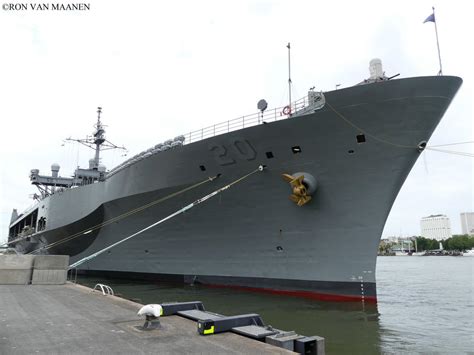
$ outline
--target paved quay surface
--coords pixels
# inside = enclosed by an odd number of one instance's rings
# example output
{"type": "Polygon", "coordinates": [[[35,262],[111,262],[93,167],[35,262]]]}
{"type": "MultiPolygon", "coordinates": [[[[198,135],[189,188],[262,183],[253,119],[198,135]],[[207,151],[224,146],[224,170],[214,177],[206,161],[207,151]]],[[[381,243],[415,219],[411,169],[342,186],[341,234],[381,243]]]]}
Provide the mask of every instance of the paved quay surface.
{"type": "Polygon", "coordinates": [[[67,284],[65,285],[0,285],[0,354],[158,354],[270,354],[295,354],[292,352],[231,333],[224,333],[207,336],[202,336],[197,333],[197,323],[178,316],[161,317],[161,329],[145,332],[134,328],[143,324],[144,320],[136,315],[141,305],[115,296],[105,296],[81,285],[67,284]]]}

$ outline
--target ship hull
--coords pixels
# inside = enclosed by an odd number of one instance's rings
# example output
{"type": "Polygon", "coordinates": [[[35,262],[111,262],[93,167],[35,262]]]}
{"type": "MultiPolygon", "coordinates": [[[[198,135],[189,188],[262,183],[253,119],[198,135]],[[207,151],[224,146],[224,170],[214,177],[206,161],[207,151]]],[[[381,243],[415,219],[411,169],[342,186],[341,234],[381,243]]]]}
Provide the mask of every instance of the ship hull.
{"type": "Polygon", "coordinates": [[[267,166],[264,171],[255,173],[217,196],[113,248],[80,266],[81,271],[155,277],[174,277],[184,281],[219,286],[234,287],[321,299],[374,301],[376,297],[375,276],[377,248],[385,222],[398,192],[420,153],[419,145],[428,140],[461,84],[461,79],[454,77],[425,77],[381,82],[325,93],[327,102],[323,109],[301,116],[242,129],[163,152],[138,162],[100,183],[69,190],[42,201],[48,211],[49,228],[35,237],[37,242],[51,246],[46,252],[71,255],[73,263],[129,236],[219,188],[233,182],[262,165],[267,166]],[[302,173],[313,175],[318,184],[309,204],[300,207],[288,198],[292,190],[280,175],[302,173]],[[220,178],[192,187],[197,183],[219,174],[220,178]],[[122,216],[147,205],[151,206],[132,214],[122,216]],[[357,141],[362,134],[364,142],[357,141]]]}

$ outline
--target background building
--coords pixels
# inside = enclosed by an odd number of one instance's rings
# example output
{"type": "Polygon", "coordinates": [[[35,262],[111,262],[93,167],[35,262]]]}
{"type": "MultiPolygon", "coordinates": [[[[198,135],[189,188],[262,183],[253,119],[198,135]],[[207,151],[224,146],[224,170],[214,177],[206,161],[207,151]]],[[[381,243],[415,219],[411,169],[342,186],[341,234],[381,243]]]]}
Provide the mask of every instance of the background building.
{"type": "Polygon", "coordinates": [[[435,239],[439,241],[452,237],[449,218],[445,215],[430,215],[430,216],[422,218],[420,223],[421,227],[421,235],[425,238],[431,239],[435,239]]]}
{"type": "Polygon", "coordinates": [[[460,214],[461,220],[462,234],[465,234],[474,235],[474,212],[465,212],[460,214]]]}

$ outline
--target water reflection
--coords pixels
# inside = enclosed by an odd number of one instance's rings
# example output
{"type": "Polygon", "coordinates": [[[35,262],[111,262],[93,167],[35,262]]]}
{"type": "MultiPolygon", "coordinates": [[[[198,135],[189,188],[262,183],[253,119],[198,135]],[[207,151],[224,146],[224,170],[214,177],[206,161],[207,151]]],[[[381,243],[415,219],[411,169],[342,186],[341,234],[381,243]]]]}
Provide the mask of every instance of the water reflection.
{"type": "Polygon", "coordinates": [[[298,334],[309,335],[318,335],[326,338],[326,350],[328,354],[348,353],[355,354],[380,354],[379,320],[377,305],[352,302],[325,302],[300,298],[266,294],[221,288],[211,288],[200,285],[191,286],[182,284],[166,283],[139,282],[134,280],[125,280],[97,278],[81,276],[78,282],[92,287],[97,283],[104,283],[110,285],[116,293],[120,293],[123,297],[139,299],[140,303],[157,303],[179,301],[190,301],[197,300],[202,301],[208,310],[227,315],[250,313],[257,313],[261,315],[267,325],[286,330],[295,330],[298,334]]]}

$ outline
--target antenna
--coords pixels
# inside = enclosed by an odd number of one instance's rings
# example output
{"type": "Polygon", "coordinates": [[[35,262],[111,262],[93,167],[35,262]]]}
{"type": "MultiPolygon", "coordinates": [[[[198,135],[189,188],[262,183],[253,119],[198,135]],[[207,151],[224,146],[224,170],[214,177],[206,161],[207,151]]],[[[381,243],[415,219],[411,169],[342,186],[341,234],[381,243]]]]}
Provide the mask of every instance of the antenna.
{"type": "Polygon", "coordinates": [[[97,122],[94,126],[96,129],[92,136],[88,136],[84,139],[67,138],[66,141],[74,141],[82,144],[94,150],[95,150],[94,164],[93,168],[97,169],[99,167],[100,159],[100,151],[111,149],[117,149],[126,150],[126,148],[117,146],[109,141],[105,137],[105,132],[104,125],[102,125],[100,118],[102,112],[102,108],[98,106],[97,113],[98,115],[97,122]]]}
{"type": "Polygon", "coordinates": [[[292,85],[291,76],[291,68],[290,53],[291,47],[289,42],[287,46],[288,50],[288,72],[289,72],[288,76],[289,94],[289,102],[290,114],[291,112],[291,83],[292,85]]]}

